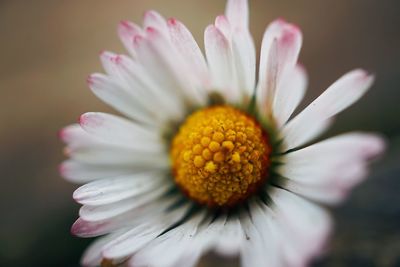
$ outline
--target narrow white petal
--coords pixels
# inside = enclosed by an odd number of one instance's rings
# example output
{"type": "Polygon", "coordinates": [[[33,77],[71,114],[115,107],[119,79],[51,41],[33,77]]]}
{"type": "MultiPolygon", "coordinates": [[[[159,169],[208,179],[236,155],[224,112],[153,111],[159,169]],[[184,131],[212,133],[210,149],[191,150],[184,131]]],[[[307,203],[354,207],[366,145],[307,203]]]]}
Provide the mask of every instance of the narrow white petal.
{"type": "Polygon", "coordinates": [[[93,164],[119,165],[130,164],[138,170],[145,170],[141,167],[157,166],[162,169],[169,165],[168,158],[166,154],[164,146],[153,133],[148,130],[142,130],[146,127],[136,125],[126,120],[112,115],[97,113],[88,113],[81,116],[81,123],[83,127],[79,125],[72,125],[67,127],[60,131],[60,136],[67,144],[64,152],[73,159],[84,163],[93,164]],[[153,136],[152,139],[146,135],[153,136]],[[103,121],[109,121],[104,124],[103,121]],[[81,129],[86,128],[88,131],[81,129]]]}
{"type": "Polygon", "coordinates": [[[138,105],[149,112],[154,111],[151,104],[155,97],[160,96],[156,94],[156,89],[152,88],[156,86],[148,80],[150,79],[142,66],[137,62],[128,57],[129,56],[115,54],[111,52],[106,51],[101,54],[101,60],[106,71],[113,79],[115,83],[119,83],[131,97],[132,104],[138,105]],[[136,99],[140,97],[140,101],[136,99]]]}
{"type": "Polygon", "coordinates": [[[112,203],[138,195],[160,186],[163,177],[161,172],[146,172],[112,178],[104,179],[86,184],[78,188],[73,194],[74,201],[86,205],[100,205],[112,203]]]}
{"type": "MultiPolygon", "coordinates": [[[[103,253],[104,257],[109,258],[122,258],[130,255],[136,253],[134,257],[136,258],[139,254],[138,259],[140,259],[141,252],[137,250],[141,249],[150,242],[153,243],[158,243],[155,241],[168,233],[168,232],[160,236],[159,235],[164,231],[182,218],[186,214],[188,206],[183,207],[175,210],[166,215],[159,217],[158,221],[153,221],[151,225],[150,223],[145,223],[134,228],[107,245],[108,246],[104,248],[103,253]]],[[[161,255],[153,255],[153,258],[156,256],[156,258],[160,257],[161,255]]],[[[157,249],[156,247],[151,246],[151,249],[157,249]]],[[[163,262],[166,264],[163,266],[168,266],[166,262],[163,262]]],[[[155,261],[156,259],[151,259],[155,261]]],[[[137,264],[140,266],[142,264],[137,264]]]]}
{"type": "Polygon", "coordinates": [[[373,134],[357,133],[349,133],[340,135],[323,141],[302,149],[287,154],[284,159],[284,164],[277,170],[280,175],[289,179],[284,186],[288,189],[292,191],[314,200],[326,203],[334,204],[344,199],[350,189],[366,178],[368,161],[380,155],[383,151],[385,146],[382,138],[373,134]]]}
{"type": "Polygon", "coordinates": [[[235,103],[239,101],[239,91],[237,87],[237,79],[230,42],[220,30],[222,27],[218,28],[213,25],[209,25],[206,29],[204,35],[205,48],[208,64],[213,80],[213,86],[218,92],[224,96],[231,102],[235,103]]]}
{"type": "Polygon", "coordinates": [[[310,260],[321,253],[325,248],[326,242],[330,234],[332,226],[331,218],[326,210],[292,193],[282,189],[275,188],[270,190],[269,194],[274,204],[272,208],[276,214],[277,224],[281,226],[278,232],[282,235],[282,240],[286,240],[290,239],[291,243],[283,243],[285,256],[289,266],[307,266],[310,260]]]}
{"type": "Polygon", "coordinates": [[[85,163],[70,159],[65,161],[60,165],[59,170],[60,174],[66,179],[71,182],[76,183],[84,183],[99,179],[114,177],[121,175],[125,175],[131,173],[136,173],[135,168],[130,165],[124,165],[119,163],[114,165],[96,164],[91,164],[85,163]]]}
{"type": "Polygon", "coordinates": [[[192,244],[198,230],[199,225],[204,218],[205,214],[203,211],[191,217],[188,221],[187,221],[158,237],[148,244],[147,246],[140,250],[131,258],[130,263],[131,266],[148,266],[154,267],[158,266],[169,267],[178,266],[176,264],[186,253],[192,244]]]}
{"type": "Polygon", "coordinates": [[[133,119],[141,122],[147,124],[155,124],[156,120],[154,115],[149,112],[147,107],[143,106],[143,102],[138,101],[139,98],[135,96],[135,85],[131,87],[127,85],[123,86],[113,79],[103,74],[94,73],[88,77],[88,84],[93,93],[103,101],[123,114],[133,119]],[[125,89],[129,88],[130,90],[125,89]]]}
{"type": "Polygon", "coordinates": [[[165,19],[162,15],[157,12],[153,10],[150,10],[145,12],[143,20],[143,28],[145,28],[145,29],[149,27],[157,29],[159,31],[167,37],[169,37],[168,29],[167,24],[165,19]]]}
{"type": "Polygon", "coordinates": [[[162,85],[157,84],[153,76],[155,73],[147,71],[144,66],[124,55],[117,55],[110,52],[103,52],[101,55],[103,65],[109,75],[111,75],[109,83],[103,84],[99,84],[99,88],[91,86],[92,89],[97,89],[96,93],[103,97],[106,102],[115,101],[110,103],[119,110],[124,109],[123,111],[136,120],[143,121],[146,117],[150,117],[146,123],[152,123],[155,118],[162,121],[169,120],[181,112],[176,105],[177,97],[175,93],[164,89],[162,85]],[[116,94],[113,96],[107,96],[111,94],[116,94]],[[115,105],[120,103],[121,107],[115,105]],[[157,99],[156,103],[153,99],[157,99]],[[102,95],[107,94],[106,97],[102,95]]]}
{"type": "Polygon", "coordinates": [[[65,127],[61,130],[60,129],[59,135],[60,139],[64,142],[70,147],[78,147],[84,145],[89,145],[87,144],[93,145],[101,143],[101,141],[97,138],[92,136],[82,129],[82,127],[78,124],[73,124],[65,127]]]}
{"type": "Polygon", "coordinates": [[[249,25],[249,18],[248,1],[246,0],[228,0],[227,3],[225,13],[228,19],[234,28],[247,29],[248,29],[249,25]]]}
{"type": "Polygon", "coordinates": [[[168,25],[169,31],[173,45],[177,48],[177,50],[181,55],[187,65],[193,73],[195,79],[197,79],[196,83],[198,86],[209,87],[210,79],[205,59],[197,43],[192,35],[185,25],[179,21],[175,19],[168,19],[168,25]]]}
{"type": "Polygon", "coordinates": [[[161,149],[150,151],[144,149],[136,149],[128,147],[118,147],[110,145],[91,145],[87,146],[82,146],[73,148],[67,147],[65,151],[70,158],[83,163],[94,164],[117,165],[130,165],[138,171],[153,168],[160,170],[164,169],[169,166],[169,162],[167,154],[161,149]]]}
{"type": "Polygon", "coordinates": [[[310,185],[306,183],[301,182],[290,179],[286,179],[282,181],[282,186],[286,189],[292,192],[302,196],[310,200],[328,205],[336,205],[342,202],[346,197],[348,193],[348,190],[343,189],[336,187],[332,188],[324,186],[318,185],[310,185]]]}
{"type": "Polygon", "coordinates": [[[155,28],[148,27],[146,31],[146,36],[135,38],[135,46],[138,52],[138,59],[148,72],[152,74],[153,79],[158,83],[159,87],[177,96],[176,105],[184,107],[182,101],[186,101],[190,104],[198,105],[204,103],[205,99],[205,91],[199,89],[194,81],[195,74],[188,69],[182,57],[177,51],[169,39],[162,34],[155,28]]]}
{"type": "Polygon", "coordinates": [[[120,38],[125,47],[131,55],[135,58],[136,56],[136,51],[134,50],[133,43],[134,36],[139,35],[137,34],[142,34],[142,29],[137,25],[129,21],[121,21],[118,26],[118,27],[117,31],[120,38]]]}
{"type": "Polygon", "coordinates": [[[260,209],[255,209],[252,206],[250,209],[251,215],[243,212],[240,218],[240,220],[245,236],[241,249],[241,266],[245,267],[262,266],[278,267],[282,266],[280,263],[281,257],[280,250],[273,231],[272,230],[268,221],[264,221],[265,217],[260,209]]]}
{"type": "Polygon", "coordinates": [[[98,222],[107,220],[111,220],[115,218],[124,214],[133,214],[134,212],[144,208],[148,208],[150,203],[162,198],[171,205],[178,200],[174,198],[169,198],[165,196],[171,188],[171,184],[165,183],[160,185],[157,187],[152,186],[154,190],[148,190],[147,192],[143,192],[132,197],[128,198],[118,201],[113,201],[109,204],[106,203],[104,204],[86,205],[82,206],[79,212],[80,218],[88,222],[98,222]]]}
{"type": "MultiPolygon", "coordinates": [[[[72,226],[71,231],[73,234],[81,237],[92,237],[106,234],[125,227],[132,228],[145,223],[157,222],[163,214],[168,214],[170,211],[171,205],[177,201],[175,199],[165,196],[163,197],[159,197],[153,200],[119,214],[99,220],[94,220],[95,218],[91,221],[84,220],[83,218],[79,218],[72,226]]],[[[97,216],[94,212],[92,216],[97,216]]]]}
{"type": "Polygon", "coordinates": [[[249,31],[249,21],[248,0],[229,0],[227,3],[225,13],[226,17],[229,22],[231,28],[232,46],[233,53],[239,88],[241,90],[245,93],[247,98],[250,98],[254,92],[255,86],[256,56],[256,54],[254,42],[249,31]]]}
{"type": "Polygon", "coordinates": [[[220,253],[221,255],[228,256],[234,256],[238,254],[244,238],[244,234],[238,218],[228,218],[224,223],[219,234],[215,236],[217,243],[215,248],[216,252],[220,253]]]}
{"type": "Polygon", "coordinates": [[[160,133],[155,130],[118,116],[99,112],[89,112],[81,115],[79,122],[82,128],[90,134],[105,142],[119,146],[141,149],[148,151],[152,151],[159,150],[162,145],[161,140],[160,133]]]}
{"type": "Polygon", "coordinates": [[[357,69],[347,73],[329,87],[329,88],[293,119],[289,121],[287,125],[282,129],[282,133],[287,149],[292,149],[302,145],[310,141],[324,131],[329,125],[330,118],[356,102],[366,92],[373,82],[374,78],[365,71],[360,69],[357,69]]]}
{"type": "Polygon", "coordinates": [[[256,60],[256,54],[254,42],[252,38],[250,33],[246,30],[235,30],[233,34],[233,51],[238,82],[239,88],[246,94],[245,96],[249,98],[253,95],[255,87],[256,60]]]}
{"type": "Polygon", "coordinates": [[[297,26],[288,23],[279,18],[270,24],[264,34],[261,51],[259,75],[259,82],[257,90],[257,95],[258,105],[262,114],[268,115],[271,111],[275,96],[278,90],[280,90],[287,72],[291,72],[297,62],[302,42],[302,35],[300,30],[297,26]]]}
{"type": "Polygon", "coordinates": [[[97,239],[86,249],[81,259],[81,265],[86,267],[98,266],[100,265],[103,258],[102,255],[102,248],[108,243],[116,238],[123,233],[119,231],[114,233],[113,233],[97,239]]]}
{"type": "Polygon", "coordinates": [[[287,74],[282,83],[282,85],[278,91],[276,92],[273,104],[273,110],[274,118],[278,128],[282,127],[286,123],[293,112],[303,98],[305,94],[307,86],[308,80],[305,70],[302,65],[297,65],[291,72],[287,72],[287,74]]]}

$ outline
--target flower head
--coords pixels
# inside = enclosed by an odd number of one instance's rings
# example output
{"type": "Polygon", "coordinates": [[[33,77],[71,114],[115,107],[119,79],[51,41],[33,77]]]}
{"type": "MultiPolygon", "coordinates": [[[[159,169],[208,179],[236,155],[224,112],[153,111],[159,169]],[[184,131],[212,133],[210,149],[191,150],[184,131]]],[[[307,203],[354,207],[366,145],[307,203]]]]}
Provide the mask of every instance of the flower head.
{"type": "Polygon", "coordinates": [[[360,69],[349,72],[334,83],[321,95],[296,116],[292,114],[306,93],[307,77],[304,68],[297,62],[303,35],[298,27],[281,19],[276,20],[269,25],[264,35],[257,82],[255,48],[248,26],[248,8],[246,0],[228,0],[225,15],[218,16],[213,24],[205,29],[205,57],[188,29],[176,19],[166,20],[154,11],[146,11],[142,27],[127,21],[120,22],[118,34],[130,55],[119,55],[103,51],[101,58],[106,74],[92,74],[88,79],[89,86],[98,97],[122,113],[125,117],[102,113],[86,113],[81,116],[79,123],[63,128],[61,138],[67,143],[66,152],[71,158],[61,165],[60,171],[65,178],[73,182],[86,183],[74,192],[74,199],[82,205],[78,219],[71,229],[74,234],[83,237],[102,236],[91,245],[83,256],[82,264],[86,266],[125,264],[129,266],[194,266],[201,255],[211,250],[226,255],[240,254],[242,266],[304,266],[322,251],[331,228],[331,220],[326,210],[320,204],[333,205],[343,200],[351,189],[366,177],[368,162],[383,151],[384,143],[380,137],[366,133],[343,134],[317,143],[311,143],[332,124],[334,116],[358,100],[372,84],[373,76],[360,69]]]}

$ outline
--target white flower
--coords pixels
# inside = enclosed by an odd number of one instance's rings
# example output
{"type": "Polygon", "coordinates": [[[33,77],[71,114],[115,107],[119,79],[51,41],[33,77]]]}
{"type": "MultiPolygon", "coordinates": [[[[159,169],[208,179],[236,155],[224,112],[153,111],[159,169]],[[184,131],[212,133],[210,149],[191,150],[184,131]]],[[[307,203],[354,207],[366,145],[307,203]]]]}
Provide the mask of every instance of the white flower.
{"type": "Polygon", "coordinates": [[[226,14],[216,17],[215,24],[207,27],[204,35],[206,60],[191,34],[183,24],[175,19],[166,20],[153,10],[145,14],[142,28],[130,22],[122,22],[119,26],[119,35],[131,56],[103,52],[100,58],[107,74],[92,74],[88,80],[89,86],[98,97],[128,118],[102,113],[87,113],[81,116],[79,124],[68,126],[61,131],[61,137],[67,144],[66,152],[71,158],[62,164],[60,170],[65,179],[78,183],[86,183],[74,192],[74,200],[83,205],[71,230],[76,236],[89,237],[104,235],[92,244],[83,256],[82,265],[89,266],[104,264],[124,264],[130,266],[194,266],[201,255],[211,250],[226,255],[240,254],[242,266],[250,267],[261,266],[305,266],[322,251],[331,228],[330,216],[320,204],[333,205],[343,200],[352,187],[364,179],[367,172],[367,162],[383,151],[384,144],[381,138],[372,134],[360,133],[343,134],[314,144],[308,145],[331,125],[334,116],[358,100],[372,84],[373,77],[360,69],[345,74],[299,114],[290,118],[305,93],[307,81],[305,70],[297,62],[302,40],[299,28],[282,20],[276,20],[269,25],[263,38],[258,78],[256,83],[256,61],[254,44],[248,28],[248,9],[246,0],[228,0],[226,14]]]}

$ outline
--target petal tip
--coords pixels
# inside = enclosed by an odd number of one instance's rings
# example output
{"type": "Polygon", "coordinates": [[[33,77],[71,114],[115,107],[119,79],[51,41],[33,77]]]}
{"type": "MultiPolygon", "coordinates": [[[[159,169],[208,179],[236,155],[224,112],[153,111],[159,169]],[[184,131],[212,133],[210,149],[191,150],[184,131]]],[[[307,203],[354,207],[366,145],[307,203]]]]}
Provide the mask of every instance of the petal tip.
{"type": "Polygon", "coordinates": [[[66,172],[66,165],[64,162],[58,165],[58,172],[61,176],[65,176],[66,172]]]}
{"type": "Polygon", "coordinates": [[[175,18],[170,18],[167,20],[167,24],[171,26],[176,26],[178,24],[178,20],[175,18]]]}
{"type": "Polygon", "coordinates": [[[65,142],[66,142],[67,137],[66,136],[66,129],[65,127],[63,128],[59,130],[58,130],[57,134],[57,138],[62,141],[65,142]]]}
{"type": "Polygon", "coordinates": [[[134,29],[133,24],[133,23],[127,20],[121,20],[118,24],[118,26],[119,28],[129,30],[129,31],[134,29]]]}
{"type": "Polygon", "coordinates": [[[70,229],[70,233],[75,236],[80,236],[82,228],[84,227],[83,220],[82,221],[79,217],[73,224],[70,229]]]}
{"type": "Polygon", "coordinates": [[[82,127],[89,126],[95,127],[101,125],[103,121],[103,119],[94,112],[89,112],[81,115],[80,116],[78,120],[78,122],[82,127]]]}

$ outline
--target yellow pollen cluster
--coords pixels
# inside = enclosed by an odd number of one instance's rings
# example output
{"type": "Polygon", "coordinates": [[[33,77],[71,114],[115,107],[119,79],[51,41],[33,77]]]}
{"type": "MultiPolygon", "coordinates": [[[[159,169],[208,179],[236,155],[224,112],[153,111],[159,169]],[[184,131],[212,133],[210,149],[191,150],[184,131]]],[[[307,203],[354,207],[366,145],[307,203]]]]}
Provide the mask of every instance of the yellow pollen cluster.
{"type": "Polygon", "coordinates": [[[270,147],[265,133],[255,120],[241,111],[229,106],[214,106],[197,111],[189,116],[181,126],[173,140],[170,152],[175,182],[184,192],[187,196],[199,203],[211,206],[232,206],[244,200],[258,189],[265,180],[269,164],[270,147]]]}

